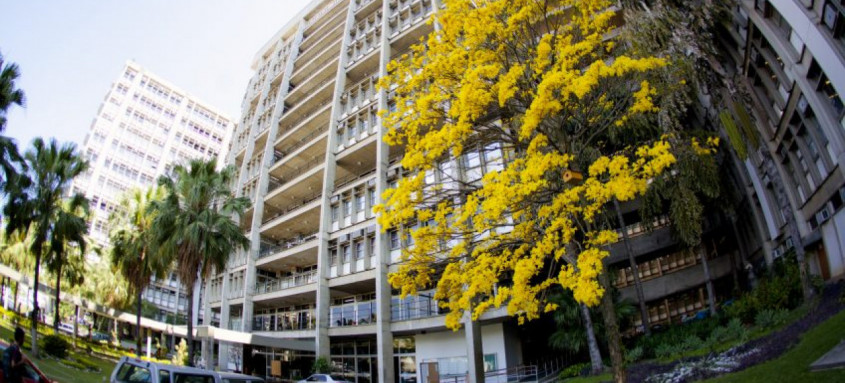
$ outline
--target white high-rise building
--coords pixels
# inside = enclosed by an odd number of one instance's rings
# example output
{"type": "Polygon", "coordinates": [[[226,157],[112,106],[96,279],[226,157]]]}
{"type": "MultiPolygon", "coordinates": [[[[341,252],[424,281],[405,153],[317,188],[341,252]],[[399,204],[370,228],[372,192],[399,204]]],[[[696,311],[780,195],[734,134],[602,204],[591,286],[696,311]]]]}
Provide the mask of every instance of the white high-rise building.
{"type": "MultiPolygon", "coordinates": [[[[108,245],[109,216],[117,207],[122,194],[131,188],[154,186],[159,176],[167,173],[175,163],[184,163],[195,158],[225,157],[234,124],[231,119],[172,84],[131,61],[126,65],[107,93],[85,139],[82,151],[90,164],[90,169],[73,182],[73,191],[84,193],[89,200],[92,212],[90,232],[93,239],[102,245],[108,245]]],[[[166,315],[185,311],[187,300],[175,276],[171,273],[165,280],[154,280],[144,295],[146,299],[160,308],[160,319],[164,320],[166,315]]]]}

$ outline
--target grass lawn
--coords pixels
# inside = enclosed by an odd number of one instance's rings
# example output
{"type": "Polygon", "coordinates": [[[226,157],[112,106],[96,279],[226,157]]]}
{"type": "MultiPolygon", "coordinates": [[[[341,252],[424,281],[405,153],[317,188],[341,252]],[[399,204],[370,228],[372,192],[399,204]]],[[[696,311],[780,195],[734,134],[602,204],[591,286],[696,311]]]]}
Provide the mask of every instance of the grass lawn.
{"type": "Polygon", "coordinates": [[[845,382],[845,369],[840,369],[817,372],[809,372],[809,365],[826,353],[845,337],[845,311],[842,311],[816,327],[806,332],[796,346],[777,359],[752,367],[740,372],[726,375],[709,381],[721,383],[730,382],[759,382],[763,383],[786,382],[845,382]]]}
{"type": "MultiPolygon", "coordinates": [[[[54,379],[61,383],[88,382],[95,383],[108,381],[111,373],[116,363],[109,360],[87,355],[85,352],[80,350],[81,355],[91,362],[97,365],[101,371],[97,372],[84,371],[63,365],[58,360],[42,355],[42,359],[32,359],[35,363],[50,379],[54,379]]],[[[0,338],[8,342],[13,338],[13,329],[9,324],[4,321],[0,321],[0,338]]],[[[29,355],[30,334],[29,329],[25,329],[26,331],[25,354],[29,355]]],[[[69,351],[70,356],[74,356],[75,352],[72,350],[69,351]]]]}

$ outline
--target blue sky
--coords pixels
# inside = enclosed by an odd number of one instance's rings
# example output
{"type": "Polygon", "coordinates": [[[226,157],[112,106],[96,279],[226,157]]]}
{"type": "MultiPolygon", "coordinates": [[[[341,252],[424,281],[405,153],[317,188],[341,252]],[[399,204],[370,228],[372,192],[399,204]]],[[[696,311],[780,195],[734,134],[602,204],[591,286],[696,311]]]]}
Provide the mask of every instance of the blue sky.
{"type": "Polygon", "coordinates": [[[17,140],[19,147],[25,148],[35,136],[54,137],[61,141],[74,141],[81,145],[102,100],[126,61],[131,59],[233,118],[239,118],[241,100],[252,72],[250,65],[255,54],[274,34],[310,1],[304,0],[150,0],[140,1],[74,0],[70,1],[22,0],[0,0],[0,49],[6,61],[18,63],[22,73],[17,85],[26,93],[27,105],[24,109],[13,106],[9,112],[5,134],[17,140]]]}

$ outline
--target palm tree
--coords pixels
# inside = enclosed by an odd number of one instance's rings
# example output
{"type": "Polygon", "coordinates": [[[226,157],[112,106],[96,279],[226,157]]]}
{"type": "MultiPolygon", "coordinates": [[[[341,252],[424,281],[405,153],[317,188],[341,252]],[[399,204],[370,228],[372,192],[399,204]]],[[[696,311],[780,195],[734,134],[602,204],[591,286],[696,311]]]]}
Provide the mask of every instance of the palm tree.
{"type": "Polygon", "coordinates": [[[85,172],[88,165],[78,153],[73,143],[68,143],[60,146],[54,138],[48,145],[40,138],[36,138],[24,156],[26,167],[16,176],[14,181],[7,184],[8,196],[3,211],[7,220],[5,231],[7,236],[16,232],[30,234],[32,239],[30,250],[35,257],[34,271],[33,318],[31,329],[32,353],[37,357],[37,328],[39,272],[45,248],[51,243],[62,207],[63,198],[67,193],[73,178],[85,172]]]}
{"type": "MultiPolygon", "coordinates": [[[[2,240],[2,244],[0,244],[0,262],[24,274],[32,271],[34,263],[34,258],[29,250],[31,242],[30,238],[19,233],[9,236],[0,236],[0,240],[2,240]]],[[[13,310],[17,312],[18,308],[18,293],[19,281],[15,281],[15,285],[13,289],[13,310]]]]}
{"type": "Polygon", "coordinates": [[[23,107],[25,104],[25,96],[22,90],[16,88],[15,80],[21,75],[17,64],[13,63],[4,64],[2,53],[0,53],[0,132],[5,128],[6,118],[6,113],[9,107],[14,104],[23,107]]]}
{"type": "MultiPolygon", "coordinates": [[[[15,82],[20,75],[19,67],[14,63],[8,63],[4,65],[4,60],[1,52],[0,55],[0,132],[4,131],[7,119],[6,114],[8,110],[12,105],[25,106],[25,96],[22,90],[17,88],[15,82]]],[[[14,141],[4,136],[0,135],[0,166],[6,178],[0,179],[0,184],[9,179],[15,174],[15,169],[14,162],[20,163],[22,160],[14,141]]]]}
{"type": "Polygon", "coordinates": [[[153,202],[161,200],[164,195],[164,189],[157,187],[153,187],[146,189],[133,189],[129,191],[121,198],[118,209],[112,215],[109,220],[112,228],[110,234],[112,265],[118,269],[124,278],[130,282],[130,287],[136,297],[136,329],[137,353],[140,358],[142,345],[140,321],[142,313],[142,294],[150,282],[151,277],[162,278],[169,267],[172,261],[161,256],[161,252],[154,251],[151,245],[153,241],[153,224],[156,212],[152,207],[153,202]]]}
{"type": "Polygon", "coordinates": [[[53,329],[58,332],[60,320],[60,304],[61,282],[64,277],[72,287],[83,283],[85,266],[84,257],[86,250],[86,236],[88,232],[87,220],[89,212],[89,203],[86,197],[80,194],[76,194],[63,202],[61,209],[57,212],[49,245],[49,249],[45,261],[47,268],[56,278],[55,287],[55,307],[53,329]]]}
{"type": "Polygon", "coordinates": [[[193,341],[193,307],[190,303],[198,276],[205,278],[209,276],[212,270],[223,270],[231,253],[240,248],[246,248],[249,242],[232,218],[233,213],[242,216],[249,204],[249,200],[245,198],[234,198],[229,186],[234,176],[234,168],[230,166],[218,172],[215,159],[208,160],[194,159],[187,166],[175,165],[171,176],[161,176],[158,183],[166,189],[166,198],[153,204],[158,213],[154,221],[155,242],[162,253],[176,261],[177,274],[189,297],[187,308],[187,332],[189,351],[189,364],[193,363],[194,354],[193,341]]]}

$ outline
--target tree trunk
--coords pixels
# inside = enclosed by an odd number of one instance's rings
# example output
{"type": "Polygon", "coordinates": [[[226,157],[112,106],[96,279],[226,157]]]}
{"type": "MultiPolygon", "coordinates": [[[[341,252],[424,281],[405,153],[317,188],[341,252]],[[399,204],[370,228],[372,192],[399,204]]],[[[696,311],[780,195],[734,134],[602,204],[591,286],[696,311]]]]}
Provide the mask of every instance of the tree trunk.
{"type": "Polygon", "coordinates": [[[7,277],[3,276],[0,280],[0,307],[1,305],[4,310],[5,308],[5,302],[4,297],[5,299],[5,293],[4,295],[6,285],[7,277]]]}
{"type": "Polygon", "coordinates": [[[601,299],[601,310],[605,326],[605,330],[612,367],[613,372],[614,382],[619,383],[625,383],[627,380],[622,351],[621,338],[612,295],[612,287],[609,280],[607,269],[599,275],[599,281],[605,291],[601,299]]]}
{"type": "Polygon", "coordinates": [[[136,339],[137,349],[136,353],[138,358],[141,358],[142,339],[141,330],[142,301],[142,290],[138,288],[137,299],[136,324],[136,339]]]}
{"type": "Polygon", "coordinates": [[[58,269],[56,277],[55,303],[55,308],[53,328],[55,333],[58,334],[59,330],[59,326],[61,318],[60,313],[60,298],[61,286],[60,288],[61,280],[61,274],[63,265],[61,261],[59,261],[58,269]]]}
{"type": "Polygon", "coordinates": [[[581,314],[586,332],[591,363],[591,371],[594,376],[600,374],[603,369],[602,357],[599,350],[598,343],[595,336],[594,327],[591,318],[589,308],[583,304],[578,304],[580,308],[581,314]]]}
{"type": "Polygon", "coordinates": [[[622,233],[625,251],[632,271],[640,310],[642,324],[646,336],[651,334],[648,312],[647,309],[641,280],[639,274],[638,267],[635,258],[631,249],[628,234],[626,228],[626,224],[622,215],[618,200],[614,197],[613,201],[617,216],[618,223],[622,233]]]}
{"type": "Polygon", "coordinates": [[[13,295],[14,293],[13,300],[13,308],[12,308],[15,313],[19,313],[18,306],[18,302],[19,284],[20,282],[16,280],[13,295]]]}
{"type": "Polygon", "coordinates": [[[75,304],[74,309],[74,314],[73,335],[73,348],[76,349],[77,345],[78,330],[79,316],[79,306],[75,304]]]}
{"type": "Polygon", "coordinates": [[[701,266],[704,270],[704,283],[707,287],[707,304],[710,309],[710,316],[716,316],[716,292],[713,288],[713,279],[710,275],[710,266],[707,262],[707,255],[708,251],[704,247],[704,245],[699,245],[699,250],[701,253],[701,266]]]}
{"type": "Polygon", "coordinates": [[[34,250],[35,254],[34,284],[33,289],[33,305],[31,323],[31,351],[34,357],[38,358],[37,330],[38,320],[38,302],[37,298],[38,294],[39,278],[39,271],[41,259],[41,246],[36,246],[34,250]]]}
{"type": "Polygon", "coordinates": [[[193,307],[192,300],[194,287],[194,283],[188,283],[186,287],[187,287],[188,304],[187,305],[187,331],[188,355],[188,361],[187,365],[190,367],[194,367],[194,347],[193,340],[194,340],[193,333],[193,307]]]}

